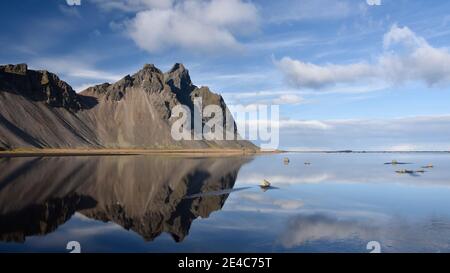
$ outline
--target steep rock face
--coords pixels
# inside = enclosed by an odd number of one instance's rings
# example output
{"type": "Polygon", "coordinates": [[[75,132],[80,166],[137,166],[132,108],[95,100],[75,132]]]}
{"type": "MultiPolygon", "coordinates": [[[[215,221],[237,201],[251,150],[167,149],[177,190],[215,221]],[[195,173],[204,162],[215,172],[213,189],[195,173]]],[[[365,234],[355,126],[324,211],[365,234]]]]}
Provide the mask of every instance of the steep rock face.
{"type": "Polygon", "coordinates": [[[192,103],[191,93],[198,87],[192,84],[190,76],[188,72],[182,64],[176,63],[170,71],[164,74],[164,79],[166,84],[170,87],[172,91],[176,96],[179,102],[192,108],[193,104],[192,103]]]}
{"type": "Polygon", "coordinates": [[[36,101],[42,101],[50,106],[57,107],[62,107],[72,111],[77,111],[83,108],[83,106],[75,91],[66,82],[62,81],[54,74],[47,71],[38,71],[28,70],[27,64],[20,64],[16,65],[12,65],[0,66],[0,90],[22,95],[36,101]]]}
{"type": "Polygon", "coordinates": [[[175,141],[171,138],[170,131],[171,121],[170,123],[171,110],[178,102],[175,95],[164,81],[164,74],[158,69],[152,65],[145,65],[143,69],[132,76],[128,75],[114,84],[104,84],[95,86],[81,92],[83,96],[95,98],[99,103],[88,111],[79,112],[79,116],[88,122],[101,140],[104,147],[158,148],[207,147],[202,143],[184,143],[175,141]]]}
{"type": "Polygon", "coordinates": [[[4,149],[11,149],[25,147],[48,148],[78,148],[101,147],[100,141],[97,138],[97,134],[93,131],[91,126],[81,119],[78,115],[79,111],[75,113],[62,107],[51,107],[44,101],[34,101],[24,96],[12,93],[0,91],[0,146],[4,149]]]}
{"type": "Polygon", "coordinates": [[[199,88],[192,83],[188,72],[182,64],[175,64],[169,72],[163,73],[153,65],[148,64],[135,74],[126,76],[114,84],[105,83],[91,87],[78,94],[66,83],[53,74],[45,71],[29,71],[25,65],[10,65],[0,67],[0,148],[7,149],[22,147],[57,148],[99,147],[114,148],[215,148],[257,149],[249,142],[240,140],[234,125],[235,141],[175,141],[171,136],[171,127],[174,121],[171,117],[171,109],[176,105],[181,104],[186,106],[193,112],[194,108],[193,99],[202,97],[204,106],[211,104],[219,105],[225,115],[227,108],[221,96],[212,92],[206,87],[199,88]]]}

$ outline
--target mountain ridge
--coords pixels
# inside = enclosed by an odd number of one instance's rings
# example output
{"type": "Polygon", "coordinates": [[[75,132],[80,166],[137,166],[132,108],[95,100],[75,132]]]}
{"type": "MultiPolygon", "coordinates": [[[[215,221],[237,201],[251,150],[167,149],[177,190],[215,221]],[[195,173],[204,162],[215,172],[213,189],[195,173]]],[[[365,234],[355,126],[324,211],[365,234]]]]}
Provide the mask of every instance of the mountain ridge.
{"type": "Polygon", "coordinates": [[[183,64],[176,63],[170,70],[164,73],[152,64],[147,64],[139,71],[131,75],[127,75],[115,83],[104,83],[90,87],[77,94],[68,83],[61,80],[57,75],[45,70],[29,70],[26,64],[0,66],[0,149],[7,150],[22,148],[103,148],[196,149],[217,148],[258,150],[254,144],[240,139],[233,119],[235,140],[231,141],[208,141],[204,140],[196,141],[186,140],[176,141],[170,136],[171,125],[175,122],[170,109],[179,104],[186,106],[192,111],[194,106],[193,100],[198,97],[202,97],[204,106],[215,104],[220,106],[224,115],[229,111],[222,97],[218,94],[214,93],[207,87],[197,87],[192,82],[188,71],[183,64]]]}

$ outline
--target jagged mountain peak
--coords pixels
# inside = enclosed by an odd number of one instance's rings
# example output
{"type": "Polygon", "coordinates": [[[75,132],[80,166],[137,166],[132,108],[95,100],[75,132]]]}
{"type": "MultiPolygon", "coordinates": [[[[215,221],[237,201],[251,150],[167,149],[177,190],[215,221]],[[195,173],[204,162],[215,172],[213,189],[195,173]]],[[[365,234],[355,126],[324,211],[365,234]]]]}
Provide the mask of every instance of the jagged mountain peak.
{"type": "Polygon", "coordinates": [[[177,71],[187,71],[185,67],[182,63],[175,63],[171,69],[170,69],[168,73],[173,73],[177,71]]]}
{"type": "MultiPolygon", "coordinates": [[[[168,72],[164,73],[153,64],[145,64],[142,69],[131,75],[127,75],[118,81],[112,84],[106,83],[87,88],[81,94],[93,95],[97,94],[100,95],[104,94],[108,99],[121,100],[127,91],[126,89],[132,87],[139,88],[150,93],[161,92],[168,89],[178,96],[182,92],[187,98],[196,87],[192,82],[188,71],[182,63],[176,63],[168,72]]],[[[180,101],[185,101],[184,96],[180,101]]]]}
{"type": "Polygon", "coordinates": [[[184,66],[184,65],[180,63],[176,63],[169,71],[164,74],[165,82],[177,96],[180,101],[185,102],[189,99],[189,96],[196,87],[192,82],[190,77],[189,72],[184,66]]]}
{"type": "Polygon", "coordinates": [[[151,148],[256,148],[253,144],[246,141],[230,141],[224,142],[206,141],[177,141],[170,137],[172,124],[171,113],[174,106],[180,104],[186,106],[192,111],[194,107],[193,101],[199,97],[203,98],[204,105],[214,104],[220,106],[225,114],[227,107],[221,96],[212,92],[206,87],[199,88],[193,84],[188,71],[182,64],[178,63],[168,72],[163,73],[152,64],[147,64],[139,71],[131,75],[127,75],[113,84],[105,83],[91,87],[78,94],[66,83],[50,72],[30,70],[26,64],[0,66],[0,118],[0,148],[11,149],[18,147],[29,147],[64,148],[72,147],[151,148]]]}
{"type": "Polygon", "coordinates": [[[107,100],[120,101],[126,94],[129,90],[131,88],[139,89],[146,92],[151,93],[155,93],[160,92],[164,90],[164,74],[155,65],[151,64],[145,64],[142,69],[141,69],[132,75],[127,75],[118,81],[112,84],[106,83],[87,88],[87,89],[80,93],[84,95],[99,97],[97,96],[104,96],[107,100]]]}
{"type": "Polygon", "coordinates": [[[155,73],[162,74],[162,71],[159,69],[153,64],[145,64],[143,67],[137,74],[142,73],[155,73]]]}

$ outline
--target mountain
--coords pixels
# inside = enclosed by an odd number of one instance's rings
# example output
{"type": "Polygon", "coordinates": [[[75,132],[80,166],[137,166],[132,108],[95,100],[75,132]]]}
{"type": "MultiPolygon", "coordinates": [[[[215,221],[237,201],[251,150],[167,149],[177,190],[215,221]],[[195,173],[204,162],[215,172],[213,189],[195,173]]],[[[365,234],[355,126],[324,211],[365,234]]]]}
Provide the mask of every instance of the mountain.
{"type": "Polygon", "coordinates": [[[132,230],[149,242],[163,233],[169,233],[175,241],[180,242],[188,235],[192,222],[199,217],[206,218],[213,212],[221,209],[233,188],[241,166],[252,159],[247,157],[201,158],[122,156],[124,157],[82,157],[0,158],[0,222],[0,241],[25,242],[27,237],[35,235],[44,235],[55,231],[76,213],[83,215],[91,219],[107,222],[113,222],[128,230],[132,230]]]}
{"type": "Polygon", "coordinates": [[[80,93],[76,93],[69,84],[61,80],[54,74],[47,71],[29,70],[26,64],[0,66],[0,149],[6,150],[21,148],[133,148],[156,149],[200,149],[204,148],[257,149],[256,145],[240,139],[233,119],[235,140],[231,141],[182,140],[178,142],[171,137],[171,126],[176,120],[172,115],[171,110],[176,105],[183,105],[194,111],[194,98],[202,97],[204,107],[211,104],[219,105],[225,116],[228,109],[222,97],[210,91],[208,87],[197,87],[192,82],[187,69],[181,64],[175,64],[170,71],[163,73],[153,65],[148,64],[135,74],[126,76],[114,84],[106,83],[88,88],[80,93]]]}

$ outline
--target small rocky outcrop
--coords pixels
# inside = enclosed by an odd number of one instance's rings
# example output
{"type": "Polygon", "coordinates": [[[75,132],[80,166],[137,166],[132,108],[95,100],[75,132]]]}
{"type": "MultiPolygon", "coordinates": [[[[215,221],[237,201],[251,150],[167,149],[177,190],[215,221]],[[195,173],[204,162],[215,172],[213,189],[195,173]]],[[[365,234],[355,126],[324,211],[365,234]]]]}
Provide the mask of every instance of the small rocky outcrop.
{"type": "Polygon", "coordinates": [[[61,80],[54,74],[44,70],[42,71],[28,70],[27,64],[18,64],[16,65],[10,65],[0,66],[0,89],[3,91],[13,92],[27,97],[36,101],[42,101],[53,107],[62,107],[71,111],[77,111],[83,108],[83,106],[78,96],[71,86],[61,80]]]}

